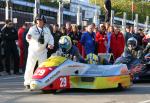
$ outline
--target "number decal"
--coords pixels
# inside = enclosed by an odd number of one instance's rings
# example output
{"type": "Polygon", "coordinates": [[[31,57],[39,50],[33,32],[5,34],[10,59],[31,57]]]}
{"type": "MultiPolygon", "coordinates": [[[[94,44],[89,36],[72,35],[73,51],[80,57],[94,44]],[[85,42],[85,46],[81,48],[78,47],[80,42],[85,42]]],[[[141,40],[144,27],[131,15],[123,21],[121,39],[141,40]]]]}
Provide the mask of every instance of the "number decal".
{"type": "Polygon", "coordinates": [[[61,77],[60,80],[60,87],[66,87],[67,85],[67,81],[66,77],[61,77]]]}
{"type": "Polygon", "coordinates": [[[45,72],[45,70],[39,70],[34,74],[37,75],[42,76],[45,72]]]}

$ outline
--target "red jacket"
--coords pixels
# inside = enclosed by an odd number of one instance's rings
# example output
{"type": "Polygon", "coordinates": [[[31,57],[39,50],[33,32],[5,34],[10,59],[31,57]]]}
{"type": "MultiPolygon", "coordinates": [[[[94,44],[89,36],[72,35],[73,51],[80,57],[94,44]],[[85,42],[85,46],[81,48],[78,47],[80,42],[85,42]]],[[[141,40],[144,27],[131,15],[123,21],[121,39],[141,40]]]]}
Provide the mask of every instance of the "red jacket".
{"type": "Polygon", "coordinates": [[[111,51],[113,54],[115,59],[116,59],[121,56],[122,52],[123,54],[125,44],[125,40],[123,35],[120,31],[117,35],[114,33],[112,33],[111,38],[110,45],[111,51]]]}
{"type": "Polygon", "coordinates": [[[107,49],[106,47],[107,39],[106,35],[104,34],[100,34],[100,32],[97,32],[96,35],[96,41],[98,44],[98,53],[106,53],[107,49]]]}
{"type": "Polygon", "coordinates": [[[146,46],[150,39],[150,35],[145,35],[142,41],[145,46],[146,46]]]}
{"type": "Polygon", "coordinates": [[[24,64],[24,50],[23,39],[23,35],[25,31],[25,29],[21,27],[20,27],[18,31],[18,45],[20,49],[20,68],[23,68],[24,64]]]}
{"type": "Polygon", "coordinates": [[[25,29],[21,27],[20,27],[18,31],[18,46],[21,48],[23,48],[23,34],[25,31],[25,29]]]}

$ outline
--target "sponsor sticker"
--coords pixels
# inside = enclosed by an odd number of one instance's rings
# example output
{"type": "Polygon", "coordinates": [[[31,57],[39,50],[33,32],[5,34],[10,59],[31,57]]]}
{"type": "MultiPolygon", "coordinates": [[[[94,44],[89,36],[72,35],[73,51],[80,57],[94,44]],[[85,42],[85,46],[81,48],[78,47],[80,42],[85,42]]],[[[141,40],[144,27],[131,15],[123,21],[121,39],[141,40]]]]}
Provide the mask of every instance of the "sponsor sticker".
{"type": "Polygon", "coordinates": [[[61,71],[57,71],[57,72],[45,81],[45,83],[49,82],[52,78],[53,80],[55,76],[56,77],[60,72],[61,71]]]}

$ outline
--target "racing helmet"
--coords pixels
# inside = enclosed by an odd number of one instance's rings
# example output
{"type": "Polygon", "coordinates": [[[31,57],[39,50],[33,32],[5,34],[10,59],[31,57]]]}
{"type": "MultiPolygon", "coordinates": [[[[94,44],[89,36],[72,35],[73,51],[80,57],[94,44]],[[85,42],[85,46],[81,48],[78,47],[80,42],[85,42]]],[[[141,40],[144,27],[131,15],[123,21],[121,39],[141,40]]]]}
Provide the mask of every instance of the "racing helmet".
{"type": "Polygon", "coordinates": [[[62,50],[62,52],[67,52],[71,49],[72,45],[72,42],[70,37],[68,36],[62,36],[59,40],[59,46],[62,50]]]}
{"type": "Polygon", "coordinates": [[[127,45],[130,50],[131,48],[131,50],[136,48],[137,46],[137,40],[133,37],[129,38],[127,41],[127,45]]]}
{"type": "Polygon", "coordinates": [[[91,53],[87,55],[86,58],[88,64],[98,64],[99,60],[98,56],[92,53],[91,53]]]}
{"type": "Polygon", "coordinates": [[[39,15],[41,14],[37,15],[35,19],[35,24],[37,20],[43,20],[44,23],[48,22],[47,21],[44,15],[39,15]]]}

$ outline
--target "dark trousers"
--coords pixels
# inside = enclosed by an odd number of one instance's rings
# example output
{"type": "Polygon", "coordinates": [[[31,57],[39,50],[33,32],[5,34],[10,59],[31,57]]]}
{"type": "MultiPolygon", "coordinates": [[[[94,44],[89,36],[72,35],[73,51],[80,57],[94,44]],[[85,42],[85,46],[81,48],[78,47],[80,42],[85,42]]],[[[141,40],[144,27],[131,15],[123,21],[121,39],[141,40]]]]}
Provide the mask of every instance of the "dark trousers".
{"type": "Polygon", "coordinates": [[[110,22],[111,12],[112,11],[107,11],[109,12],[105,12],[105,22],[110,22]]]}
{"type": "Polygon", "coordinates": [[[19,56],[17,47],[15,43],[13,43],[11,44],[9,43],[5,45],[5,58],[6,72],[9,73],[10,73],[11,66],[13,66],[14,72],[13,70],[13,72],[14,74],[19,72],[19,56]],[[13,65],[12,64],[13,62],[13,65]]]}
{"type": "Polygon", "coordinates": [[[23,74],[25,71],[27,61],[28,53],[28,47],[24,47],[24,57],[23,70],[23,74]]]}
{"type": "Polygon", "coordinates": [[[2,59],[3,61],[1,51],[1,46],[0,48],[0,72],[4,71],[3,70],[3,68],[2,59]]]}

